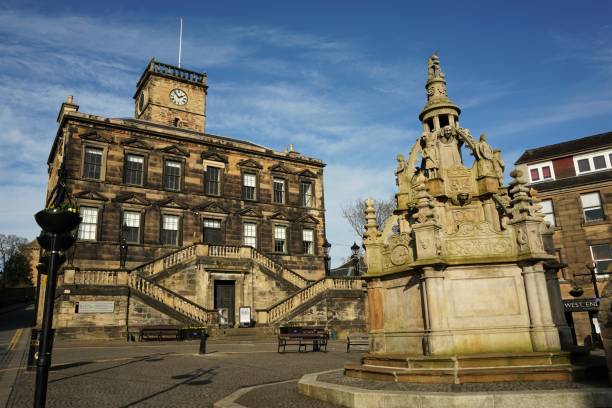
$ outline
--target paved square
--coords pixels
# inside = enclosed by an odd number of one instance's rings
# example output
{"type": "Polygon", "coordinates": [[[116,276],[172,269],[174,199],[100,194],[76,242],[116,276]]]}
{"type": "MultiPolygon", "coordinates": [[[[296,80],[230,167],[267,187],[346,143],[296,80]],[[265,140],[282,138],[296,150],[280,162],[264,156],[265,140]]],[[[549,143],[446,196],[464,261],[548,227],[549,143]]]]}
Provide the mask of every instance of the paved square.
{"type": "MultiPolygon", "coordinates": [[[[328,353],[304,353],[291,352],[277,354],[274,338],[247,342],[209,341],[208,348],[209,353],[203,356],[197,354],[198,342],[160,342],[128,343],[120,341],[94,342],[57,341],[54,351],[53,367],[50,373],[48,393],[48,407],[209,407],[240,388],[289,380],[298,380],[303,374],[339,368],[347,361],[359,361],[360,353],[344,353],[344,342],[331,342],[328,353]]],[[[331,405],[301,396],[296,391],[296,381],[277,385],[272,384],[242,396],[240,403],[250,407],[327,407],[331,405]]],[[[35,373],[19,370],[15,388],[9,399],[9,407],[31,407],[34,390],[35,373]]]]}

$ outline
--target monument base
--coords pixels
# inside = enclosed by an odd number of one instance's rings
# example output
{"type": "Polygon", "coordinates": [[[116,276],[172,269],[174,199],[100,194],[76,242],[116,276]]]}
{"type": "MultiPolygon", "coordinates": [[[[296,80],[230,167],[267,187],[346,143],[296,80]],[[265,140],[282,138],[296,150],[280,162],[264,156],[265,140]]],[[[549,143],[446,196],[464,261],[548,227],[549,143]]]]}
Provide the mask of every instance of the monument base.
{"type": "Polygon", "coordinates": [[[604,384],[551,382],[532,382],[449,385],[441,384],[391,384],[384,386],[375,382],[346,378],[339,369],[327,372],[308,374],[303,376],[298,383],[298,392],[306,396],[344,407],[359,408],[377,407],[382,408],[411,407],[449,407],[536,408],[549,407],[566,408],[602,408],[612,406],[612,390],[604,384]]]}
{"type": "Polygon", "coordinates": [[[455,356],[423,356],[366,354],[363,358],[362,364],[346,364],[344,372],[347,377],[369,380],[430,384],[461,384],[468,383],[550,381],[568,382],[577,380],[582,377],[582,370],[572,366],[570,362],[570,355],[566,352],[532,352],[530,353],[510,353],[455,356]]]}

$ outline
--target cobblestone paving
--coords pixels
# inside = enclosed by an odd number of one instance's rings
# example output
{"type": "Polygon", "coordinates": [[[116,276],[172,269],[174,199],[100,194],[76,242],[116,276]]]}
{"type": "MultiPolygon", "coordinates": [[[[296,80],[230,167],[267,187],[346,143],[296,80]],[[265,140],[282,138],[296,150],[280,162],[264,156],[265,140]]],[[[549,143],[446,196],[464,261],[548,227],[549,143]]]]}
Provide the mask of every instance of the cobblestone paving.
{"type": "MultiPolygon", "coordinates": [[[[276,344],[270,342],[229,344],[209,342],[208,349],[210,353],[204,356],[197,356],[197,343],[158,343],[152,342],[129,345],[120,342],[72,343],[58,341],[54,353],[53,369],[50,373],[47,407],[210,407],[214,403],[240,388],[267,383],[300,378],[303,374],[339,368],[347,361],[358,362],[360,353],[348,354],[343,352],[344,343],[332,344],[328,353],[276,353],[276,344]]],[[[294,391],[296,382],[274,386],[264,393],[255,392],[247,397],[248,407],[330,407],[315,400],[308,400],[294,391]]],[[[34,372],[19,371],[16,387],[9,401],[9,407],[24,407],[32,405],[35,376],[34,372]]]]}
{"type": "Polygon", "coordinates": [[[482,383],[462,384],[458,385],[452,384],[423,384],[397,383],[382,381],[368,381],[360,379],[345,377],[341,372],[325,373],[317,377],[319,381],[371,390],[400,391],[427,392],[474,392],[507,391],[519,391],[553,390],[608,387],[608,384],[605,378],[600,381],[592,381],[587,383],[571,382],[542,382],[482,383]]]}

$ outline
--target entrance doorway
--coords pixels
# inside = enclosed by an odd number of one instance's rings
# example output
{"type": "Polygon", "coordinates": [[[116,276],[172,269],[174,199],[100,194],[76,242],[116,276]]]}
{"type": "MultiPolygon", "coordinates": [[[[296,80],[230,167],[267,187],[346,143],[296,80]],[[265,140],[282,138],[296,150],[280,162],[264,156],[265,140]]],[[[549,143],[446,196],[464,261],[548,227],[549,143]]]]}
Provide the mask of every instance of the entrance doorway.
{"type": "Polygon", "coordinates": [[[227,316],[228,320],[227,324],[230,326],[234,326],[235,314],[235,281],[231,280],[214,280],[214,305],[215,309],[220,309],[224,308],[227,309],[227,316]]]}

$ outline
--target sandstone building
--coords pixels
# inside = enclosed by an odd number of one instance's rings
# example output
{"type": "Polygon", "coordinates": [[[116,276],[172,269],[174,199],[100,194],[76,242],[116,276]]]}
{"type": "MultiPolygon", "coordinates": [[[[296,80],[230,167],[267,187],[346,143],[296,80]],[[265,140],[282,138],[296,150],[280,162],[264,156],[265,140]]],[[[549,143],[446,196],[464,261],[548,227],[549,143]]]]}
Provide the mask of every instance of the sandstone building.
{"type": "MultiPolygon", "coordinates": [[[[356,282],[326,280],[325,275],[323,245],[325,241],[324,162],[293,151],[277,151],[250,142],[206,133],[207,75],[151,60],[138,81],[135,94],[134,118],[108,118],[80,112],[72,97],[62,104],[58,119],[59,127],[48,160],[49,174],[47,204],[52,203],[63,185],[79,207],[82,218],[76,245],[67,255],[68,259],[59,283],[63,296],[59,303],[56,322],[58,327],[101,327],[116,334],[129,326],[160,323],[217,324],[219,309],[223,312],[222,322],[231,325],[250,320],[258,324],[267,324],[295,318],[302,312],[308,314],[305,301],[321,313],[321,306],[314,307],[317,300],[336,298],[327,293],[337,289],[345,295],[349,311],[344,320],[351,321],[360,313],[355,302],[361,295],[356,282]],[[121,241],[127,244],[125,268],[120,265],[121,241]],[[308,296],[292,297],[308,287],[308,296]]],[[[335,316],[342,316],[340,305],[335,316]]]]}
{"type": "Polygon", "coordinates": [[[541,200],[542,210],[547,220],[554,228],[554,243],[558,259],[566,265],[559,273],[567,323],[572,329],[574,343],[579,345],[593,343],[593,336],[599,332],[597,317],[597,297],[589,268],[594,265],[598,290],[600,294],[608,274],[612,272],[612,225],[610,218],[612,211],[612,131],[546,146],[526,150],[515,163],[524,168],[529,176],[530,186],[537,190],[541,200]],[[569,293],[575,283],[584,292],[574,297],[569,293]]]}

